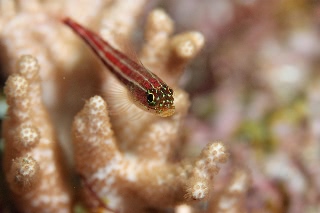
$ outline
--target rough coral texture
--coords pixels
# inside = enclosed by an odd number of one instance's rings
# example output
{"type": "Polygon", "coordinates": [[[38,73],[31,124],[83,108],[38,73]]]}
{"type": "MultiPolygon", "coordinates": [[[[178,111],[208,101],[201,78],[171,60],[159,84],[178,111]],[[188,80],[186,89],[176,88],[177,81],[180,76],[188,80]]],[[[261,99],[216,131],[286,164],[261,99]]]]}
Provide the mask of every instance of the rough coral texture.
{"type": "MultiPolygon", "coordinates": [[[[86,103],[83,109],[75,118],[73,129],[77,170],[85,181],[90,190],[97,194],[100,199],[104,202],[112,209],[125,212],[143,212],[146,207],[160,207],[173,206],[181,202],[186,202],[189,200],[201,200],[206,198],[213,183],[213,178],[219,169],[218,164],[225,162],[227,155],[225,148],[221,143],[212,143],[208,144],[196,161],[192,163],[178,162],[173,163],[162,158],[147,159],[141,154],[137,155],[120,152],[117,146],[117,140],[114,135],[107,111],[106,103],[101,97],[95,96],[86,103]],[[134,202],[134,207],[130,204],[134,202]]],[[[152,125],[158,128],[163,128],[163,122],[159,118],[160,121],[152,125]]],[[[158,152],[163,152],[160,148],[158,152]]],[[[167,143],[171,142],[167,139],[167,143]]]]}
{"type": "Polygon", "coordinates": [[[179,87],[179,80],[187,63],[197,55],[204,43],[204,37],[198,32],[189,32],[173,35],[174,27],[171,18],[161,9],[153,10],[148,16],[144,33],[145,41],[142,46],[139,58],[144,65],[158,75],[174,89],[176,113],[168,118],[161,118],[144,111],[132,104],[125,89],[102,65],[86,45],[59,21],[58,12],[64,16],[70,16],[85,26],[97,32],[115,47],[131,55],[119,38],[129,40],[140,13],[146,1],[101,1],[70,1],[30,1],[30,3],[1,1],[0,41],[3,50],[0,55],[2,61],[8,61],[3,68],[10,76],[7,81],[5,90],[9,107],[8,116],[3,128],[4,136],[6,142],[4,171],[13,195],[13,202],[26,212],[70,212],[72,197],[65,185],[69,184],[61,167],[68,165],[70,169],[75,165],[75,175],[81,178],[84,201],[76,197],[78,205],[85,203],[89,212],[99,211],[124,212],[143,212],[169,210],[184,203],[192,210],[195,203],[205,202],[209,199],[220,164],[227,160],[228,154],[223,144],[219,142],[208,143],[199,155],[192,160],[180,154],[184,144],[180,134],[190,104],[187,93],[179,87]],[[60,154],[56,137],[61,140],[66,159],[60,154]],[[18,61],[19,66],[16,72],[15,65],[18,61]],[[33,56],[19,56],[26,53],[33,56]],[[36,26],[31,28],[30,23],[36,26]]]}
{"type": "Polygon", "coordinates": [[[17,73],[10,76],[6,82],[5,91],[7,102],[9,106],[6,119],[3,124],[3,132],[6,145],[4,155],[4,169],[9,186],[21,211],[26,212],[52,212],[56,211],[63,212],[69,212],[71,208],[71,199],[70,194],[66,186],[67,182],[65,175],[62,171],[61,159],[59,155],[59,149],[53,127],[41,99],[41,89],[39,75],[39,66],[35,58],[28,56],[22,56],[18,64],[17,73]]]}

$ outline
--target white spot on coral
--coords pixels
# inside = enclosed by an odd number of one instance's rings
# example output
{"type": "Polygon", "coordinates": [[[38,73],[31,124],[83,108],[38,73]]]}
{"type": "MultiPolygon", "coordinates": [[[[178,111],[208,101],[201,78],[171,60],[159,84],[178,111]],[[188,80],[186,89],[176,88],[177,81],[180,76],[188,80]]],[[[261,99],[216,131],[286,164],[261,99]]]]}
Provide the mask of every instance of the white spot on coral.
{"type": "Polygon", "coordinates": [[[32,78],[39,69],[39,66],[36,59],[32,56],[28,55],[24,55],[20,58],[19,63],[19,72],[23,75],[28,79],[32,78]]]}
{"type": "Polygon", "coordinates": [[[56,168],[55,164],[51,163],[49,163],[46,168],[45,171],[48,173],[55,173],[53,172],[57,169],[56,168]]]}
{"type": "Polygon", "coordinates": [[[127,179],[128,181],[135,182],[137,179],[137,172],[139,163],[135,161],[134,162],[130,161],[127,161],[126,167],[127,166],[125,170],[121,171],[125,174],[123,174],[127,179]]]}
{"type": "Polygon", "coordinates": [[[21,97],[25,95],[27,92],[28,87],[28,83],[26,79],[20,76],[16,75],[14,76],[10,76],[7,82],[7,85],[9,85],[9,87],[10,88],[6,89],[6,94],[9,96],[17,97],[21,97]]]}
{"type": "Polygon", "coordinates": [[[99,180],[103,180],[107,178],[109,178],[109,176],[113,176],[110,174],[115,170],[119,169],[120,160],[121,160],[120,156],[116,155],[116,156],[106,163],[109,163],[106,166],[99,169],[95,173],[91,175],[89,182],[91,182],[96,179],[99,180]]]}
{"type": "Polygon", "coordinates": [[[18,143],[24,147],[28,147],[33,146],[39,141],[40,136],[37,129],[30,126],[26,126],[24,125],[18,130],[17,141],[18,143]]]}
{"type": "Polygon", "coordinates": [[[213,153],[215,158],[216,157],[217,159],[224,158],[225,154],[226,155],[225,151],[225,147],[220,143],[214,143],[209,147],[209,151],[212,155],[213,153]]]}
{"type": "Polygon", "coordinates": [[[95,96],[91,98],[88,103],[89,110],[89,114],[94,115],[96,115],[100,113],[104,110],[105,110],[106,106],[104,100],[99,96],[95,96]]]}
{"type": "Polygon", "coordinates": [[[78,118],[76,119],[75,120],[75,124],[77,131],[82,132],[85,130],[85,123],[83,118],[76,117],[78,118]]]}
{"type": "Polygon", "coordinates": [[[197,182],[193,187],[192,192],[192,198],[197,200],[202,199],[206,196],[208,188],[207,187],[205,183],[201,182],[197,182]]]}
{"type": "Polygon", "coordinates": [[[114,145],[114,142],[112,138],[109,138],[105,140],[102,142],[106,145],[114,145]]]}
{"type": "Polygon", "coordinates": [[[62,203],[68,203],[70,200],[68,195],[64,193],[63,193],[59,195],[50,195],[50,196],[42,194],[42,195],[34,199],[32,199],[32,204],[34,207],[38,207],[44,205],[56,206],[62,203]]]}
{"type": "Polygon", "coordinates": [[[99,197],[100,197],[104,198],[102,200],[106,203],[109,208],[114,209],[119,209],[120,206],[124,206],[123,205],[122,195],[121,197],[116,190],[108,190],[108,191],[102,194],[103,193],[99,193],[99,197]]]}
{"type": "Polygon", "coordinates": [[[46,145],[50,144],[50,140],[49,140],[45,138],[41,138],[41,143],[46,145]]]}
{"type": "MultiPolygon", "coordinates": [[[[36,161],[40,162],[44,159],[52,159],[53,153],[53,151],[49,149],[35,149],[32,151],[32,155],[36,161]]],[[[43,169],[45,169],[44,167],[43,169]]]]}
{"type": "Polygon", "coordinates": [[[175,212],[178,213],[191,213],[193,212],[191,207],[185,204],[181,205],[180,205],[175,208],[175,212]]]}

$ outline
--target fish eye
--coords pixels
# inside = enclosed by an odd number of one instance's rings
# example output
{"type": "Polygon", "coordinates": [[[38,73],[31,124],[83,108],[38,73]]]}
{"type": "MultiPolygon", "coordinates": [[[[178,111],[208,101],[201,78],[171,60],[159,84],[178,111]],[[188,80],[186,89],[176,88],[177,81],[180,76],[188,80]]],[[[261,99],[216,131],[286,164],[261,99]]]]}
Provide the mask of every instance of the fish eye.
{"type": "Polygon", "coordinates": [[[155,98],[154,94],[152,93],[148,93],[147,96],[147,101],[150,106],[155,106],[156,105],[155,98]]]}

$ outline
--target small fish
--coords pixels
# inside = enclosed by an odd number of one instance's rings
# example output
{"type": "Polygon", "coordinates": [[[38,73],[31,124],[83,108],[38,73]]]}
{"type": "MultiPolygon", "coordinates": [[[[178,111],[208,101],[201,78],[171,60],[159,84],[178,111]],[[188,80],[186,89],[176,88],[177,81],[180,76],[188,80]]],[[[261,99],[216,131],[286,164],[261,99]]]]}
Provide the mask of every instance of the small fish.
{"type": "Polygon", "coordinates": [[[142,65],[129,58],[125,54],[114,48],[95,33],[85,28],[68,17],[62,20],[62,21],[84,40],[101,60],[106,67],[119,79],[127,89],[131,100],[139,107],[144,110],[162,117],[165,117],[173,115],[175,108],[174,103],[173,90],[156,75],[147,69],[142,65]]]}

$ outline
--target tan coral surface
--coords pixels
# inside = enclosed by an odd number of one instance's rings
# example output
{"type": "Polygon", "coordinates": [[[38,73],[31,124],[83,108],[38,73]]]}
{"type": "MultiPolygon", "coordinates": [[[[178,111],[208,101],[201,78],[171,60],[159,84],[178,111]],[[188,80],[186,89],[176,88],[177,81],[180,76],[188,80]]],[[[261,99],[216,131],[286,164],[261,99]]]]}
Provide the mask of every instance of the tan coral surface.
{"type": "Polygon", "coordinates": [[[8,116],[3,125],[3,132],[6,145],[4,155],[4,170],[16,201],[21,211],[26,212],[52,212],[56,211],[63,212],[69,212],[71,208],[71,198],[70,193],[66,185],[67,183],[66,174],[62,172],[62,163],[61,155],[51,121],[41,99],[41,89],[39,75],[39,67],[35,58],[28,56],[22,56],[18,64],[18,73],[10,76],[6,82],[5,91],[9,107],[7,112],[8,116]]]}
{"type": "Polygon", "coordinates": [[[70,212],[73,198],[66,185],[71,184],[63,167],[68,167],[71,174],[74,164],[77,175],[81,178],[85,200],[81,202],[76,195],[76,203],[85,203],[90,212],[100,209],[118,212],[146,212],[151,209],[160,210],[173,207],[181,203],[193,204],[208,199],[214,184],[214,177],[218,173],[220,164],[227,160],[228,154],[223,144],[219,142],[209,143],[195,159],[181,159],[179,152],[183,146],[181,135],[184,118],[188,111],[189,101],[187,93],[180,88],[178,82],[187,63],[197,55],[204,43],[204,37],[198,32],[188,32],[172,36],[174,28],[173,22],[163,10],[157,9],[152,11],[148,18],[145,30],[145,42],[141,48],[140,60],[146,67],[158,75],[174,89],[176,112],[172,117],[161,118],[141,110],[131,103],[123,86],[107,71],[84,43],[60,22],[56,12],[62,10],[64,15],[72,17],[87,27],[98,32],[115,47],[124,50],[117,36],[129,39],[145,1],[141,0],[129,5],[127,1],[97,1],[92,5],[91,1],[80,1],[78,10],[71,6],[77,2],[71,0],[62,3],[30,1],[30,4],[12,4],[6,1],[1,1],[0,42],[3,49],[1,60],[6,62],[4,69],[10,76],[7,81],[5,91],[9,107],[8,115],[3,127],[4,137],[6,142],[4,164],[5,174],[13,195],[13,202],[26,212],[70,212]],[[63,148],[66,157],[60,153],[60,143],[63,148]],[[82,17],[82,10],[87,11],[82,17]]]}

